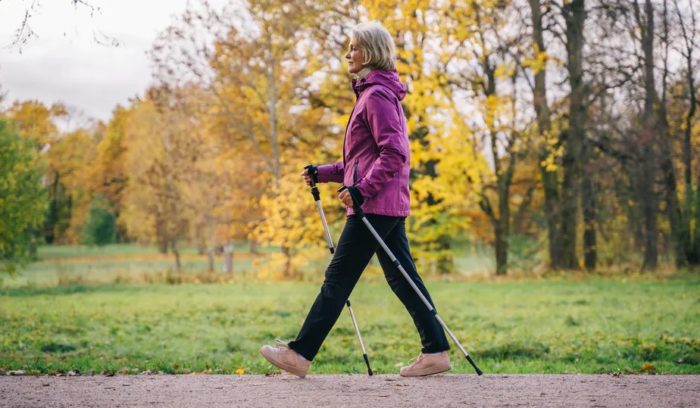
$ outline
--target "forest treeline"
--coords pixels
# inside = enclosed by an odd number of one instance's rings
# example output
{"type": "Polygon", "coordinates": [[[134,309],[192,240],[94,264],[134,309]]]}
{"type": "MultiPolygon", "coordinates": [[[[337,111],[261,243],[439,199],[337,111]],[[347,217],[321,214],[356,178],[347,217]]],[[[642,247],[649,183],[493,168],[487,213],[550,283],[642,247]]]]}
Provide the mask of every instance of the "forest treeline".
{"type": "MultiPolygon", "coordinates": [[[[343,132],[355,99],[343,59],[353,24],[378,19],[392,32],[398,47],[398,72],[410,91],[403,103],[410,134],[412,215],[408,218],[409,237],[421,271],[446,274],[455,270],[456,239],[486,243],[493,248],[496,274],[507,274],[515,250],[542,260],[542,269],[563,270],[610,268],[622,265],[653,271],[663,262],[682,268],[700,264],[700,116],[697,112],[700,69],[700,6],[692,0],[557,0],[295,1],[265,0],[214,7],[206,1],[195,2],[159,35],[150,52],[153,68],[153,86],[124,106],[116,107],[109,121],[67,132],[58,131],[55,120],[70,114],[59,104],[50,107],[36,101],[5,101],[0,127],[0,252],[5,270],[29,256],[37,244],[131,242],[151,243],[172,254],[179,270],[181,247],[193,245],[210,255],[240,239],[280,248],[266,268],[277,278],[295,278],[315,259],[326,256],[321,225],[309,191],[299,176],[304,165],[341,161],[343,132]]],[[[322,197],[337,238],[345,214],[331,186],[323,185],[322,197]]]]}

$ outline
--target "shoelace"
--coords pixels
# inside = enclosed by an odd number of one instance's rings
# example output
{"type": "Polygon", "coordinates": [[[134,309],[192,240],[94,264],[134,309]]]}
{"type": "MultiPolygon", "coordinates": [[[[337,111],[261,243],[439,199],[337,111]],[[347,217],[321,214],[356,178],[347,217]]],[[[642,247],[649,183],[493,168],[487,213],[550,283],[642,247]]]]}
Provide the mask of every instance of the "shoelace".
{"type": "Polygon", "coordinates": [[[424,354],[421,353],[421,354],[409,361],[408,365],[410,366],[414,364],[419,362],[420,361],[424,358],[424,354]]]}
{"type": "Polygon", "coordinates": [[[276,338],[275,341],[278,347],[287,348],[287,349],[289,348],[288,343],[287,341],[284,341],[279,338],[276,338]]]}
{"type": "MultiPolygon", "coordinates": [[[[278,347],[289,350],[291,350],[293,351],[289,346],[287,341],[284,341],[278,338],[276,338],[275,341],[278,347]]],[[[293,354],[297,355],[299,358],[300,359],[307,361],[304,357],[299,354],[295,352],[293,354]]]]}

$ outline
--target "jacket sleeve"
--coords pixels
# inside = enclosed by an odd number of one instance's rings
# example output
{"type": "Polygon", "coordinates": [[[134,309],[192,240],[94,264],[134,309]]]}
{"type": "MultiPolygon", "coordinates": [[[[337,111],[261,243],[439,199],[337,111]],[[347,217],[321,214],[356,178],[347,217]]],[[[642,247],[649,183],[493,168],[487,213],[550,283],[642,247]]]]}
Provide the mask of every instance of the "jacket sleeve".
{"type": "Polygon", "coordinates": [[[343,183],[344,165],[343,161],[331,164],[318,165],[318,183],[334,182],[343,183]]]}
{"type": "Polygon", "coordinates": [[[369,95],[366,105],[366,120],[375,142],[379,150],[379,155],[356,186],[365,201],[375,196],[383,187],[389,181],[401,170],[408,160],[408,148],[404,132],[403,117],[397,110],[397,103],[394,96],[383,90],[378,90],[369,95]]]}

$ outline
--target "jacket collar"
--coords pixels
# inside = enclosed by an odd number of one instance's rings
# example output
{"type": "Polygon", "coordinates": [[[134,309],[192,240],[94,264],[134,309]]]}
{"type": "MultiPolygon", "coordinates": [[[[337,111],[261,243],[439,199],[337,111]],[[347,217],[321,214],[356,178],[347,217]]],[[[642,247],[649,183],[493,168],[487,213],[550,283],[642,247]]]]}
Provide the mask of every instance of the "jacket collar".
{"type": "Polygon", "coordinates": [[[367,82],[368,78],[372,74],[373,70],[370,68],[366,67],[362,69],[362,70],[355,74],[353,74],[352,85],[355,94],[359,97],[360,92],[364,89],[363,85],[367,82]]]}

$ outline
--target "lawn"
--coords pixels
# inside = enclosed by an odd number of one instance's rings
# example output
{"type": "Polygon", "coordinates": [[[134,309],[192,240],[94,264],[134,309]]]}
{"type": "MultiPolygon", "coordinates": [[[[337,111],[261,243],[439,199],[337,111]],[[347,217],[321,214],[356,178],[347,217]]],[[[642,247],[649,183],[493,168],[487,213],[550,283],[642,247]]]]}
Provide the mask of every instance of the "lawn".
{"type": "MultiPolygon", "coordinates": [[[[269,283],[244,280],[227,284],[100,284],[45,287],[5,288],[0,291],[0,371],[23,370],[29,373],[52,373],[78,370],[83,373],[135,373],[147,370],[168,373],[206,372],[221,373],[266,373],[275,371],[257,352],[259,346],[276,338],[293,339],[318,289],[318,283],[269,283]]],[[[443,318],[486,373],[700,373],[700,278],[687,274],[682,277],[661,280],[609,278],[523,280],[498,282],[456,282],[428,280],[428,286],[443,318]]],[[[360,282],[351,298],[374,369],[380,373],[394,373],[419,352],[418,336],[409,317],[385,283],[374,279],[360,282]]],[[[312,366],[313,373],[363,373],[364,366],[347,310],[343,312],[312,366]]],[[[473,372],[454,347],[450,353],[457,372],[473,372]]]]}

